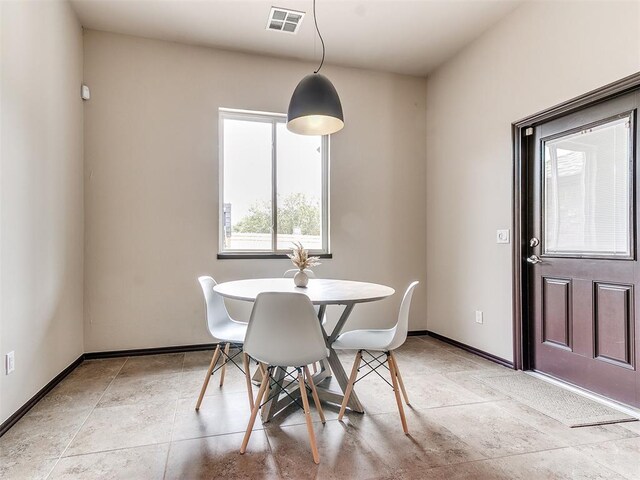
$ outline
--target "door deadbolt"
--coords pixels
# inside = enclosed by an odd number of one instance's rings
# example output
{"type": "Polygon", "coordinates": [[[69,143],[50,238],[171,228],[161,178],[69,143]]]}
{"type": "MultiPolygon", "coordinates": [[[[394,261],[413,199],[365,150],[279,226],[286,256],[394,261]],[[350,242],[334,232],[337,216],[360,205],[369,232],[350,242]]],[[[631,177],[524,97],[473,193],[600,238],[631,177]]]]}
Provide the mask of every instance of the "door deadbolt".
{"type": "Polygon", "coordinates": [[[536,247],[538,246],[540,242],[539,241],[536,237],[534,237],[530,239],[529,244],[530,247],[536,247]]]}

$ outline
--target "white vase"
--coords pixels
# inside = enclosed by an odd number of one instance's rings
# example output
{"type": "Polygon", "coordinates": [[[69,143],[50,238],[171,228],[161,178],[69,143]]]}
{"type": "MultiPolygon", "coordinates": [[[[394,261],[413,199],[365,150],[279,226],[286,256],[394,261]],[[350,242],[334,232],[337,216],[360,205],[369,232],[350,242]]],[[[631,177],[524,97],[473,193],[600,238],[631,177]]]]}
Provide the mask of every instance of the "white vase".
{"type": "Polygon", "coordinates": [[[300,287],[305,288],[307,285],[309,280],[308,275],[302,270],[300,270],[295,274],[294,279],[294,283],[296,287],[300,287]]]}

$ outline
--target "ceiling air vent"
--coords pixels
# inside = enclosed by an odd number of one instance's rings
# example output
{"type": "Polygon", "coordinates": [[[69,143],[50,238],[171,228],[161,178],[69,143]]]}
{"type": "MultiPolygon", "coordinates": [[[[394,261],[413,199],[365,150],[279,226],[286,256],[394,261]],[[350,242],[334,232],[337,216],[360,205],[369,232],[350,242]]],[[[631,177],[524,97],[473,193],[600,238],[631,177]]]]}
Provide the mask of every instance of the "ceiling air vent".
{"type": "Polygon", "coordinates": [[[297,33],[304,17],[305,13],[303,12],[276,7],[272,7],[270,13],[266,28],[268,30],[274,30],[293,34],[297,33]]]}

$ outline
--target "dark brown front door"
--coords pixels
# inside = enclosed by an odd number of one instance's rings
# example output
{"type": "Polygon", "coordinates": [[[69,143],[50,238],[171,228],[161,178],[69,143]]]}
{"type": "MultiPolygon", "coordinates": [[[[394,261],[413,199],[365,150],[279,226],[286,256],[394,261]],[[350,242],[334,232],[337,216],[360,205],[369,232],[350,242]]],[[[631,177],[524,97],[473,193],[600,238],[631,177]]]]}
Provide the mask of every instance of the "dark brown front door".
{"type": "Polygon", "coordinates": [[[637,193],[638,185],[637,170],[638,110],[640,106],[640,93],[632,92],[536,126],[527,132],[529,193],[527,258],[531,315],[530,350],[532,368],[630,405],[640,407],[640,375],[638,369],[640,322],[637,284],[640,279],[636,237],[638,222],[637,193]]]}

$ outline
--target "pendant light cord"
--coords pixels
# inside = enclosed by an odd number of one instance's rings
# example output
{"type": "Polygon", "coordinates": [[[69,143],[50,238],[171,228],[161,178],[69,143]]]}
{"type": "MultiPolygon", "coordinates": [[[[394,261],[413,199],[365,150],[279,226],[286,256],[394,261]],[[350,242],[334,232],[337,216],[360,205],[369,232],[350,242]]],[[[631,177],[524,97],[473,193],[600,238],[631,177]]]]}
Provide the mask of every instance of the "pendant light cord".
{"type": "Polygon", "coordinates": [[[313,72],[316,74],[319,72],[323,65],[325,57],[325,46],[324,41],[319,29],[316,16],[316,0],[313,0],[313,13],[315,26],[318,36],[320,39],[322,47],[322,58],[319,67],[313,72]]]}

